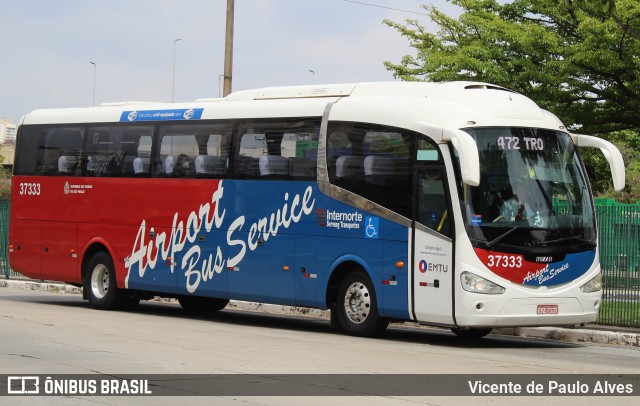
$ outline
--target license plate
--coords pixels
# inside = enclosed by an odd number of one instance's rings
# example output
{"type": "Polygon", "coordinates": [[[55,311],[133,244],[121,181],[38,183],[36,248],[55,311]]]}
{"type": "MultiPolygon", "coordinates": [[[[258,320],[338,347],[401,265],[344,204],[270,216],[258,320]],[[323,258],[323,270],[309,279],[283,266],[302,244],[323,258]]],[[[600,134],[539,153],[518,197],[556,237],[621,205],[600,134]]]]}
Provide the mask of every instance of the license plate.
{"type": "Polygon", "coordinates": [[[553,314],[558,314],[559,312],[558,305],[537,305],[537,314],[542,314],[546,315],[553,314]]]}

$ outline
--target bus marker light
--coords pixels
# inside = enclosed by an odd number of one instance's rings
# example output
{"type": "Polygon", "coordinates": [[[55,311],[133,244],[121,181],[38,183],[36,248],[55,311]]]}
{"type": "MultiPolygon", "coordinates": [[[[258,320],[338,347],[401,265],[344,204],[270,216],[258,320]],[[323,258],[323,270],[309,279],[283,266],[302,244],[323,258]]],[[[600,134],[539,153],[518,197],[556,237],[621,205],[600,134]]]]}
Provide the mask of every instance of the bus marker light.
{"type": "Polygon", "coordinates": [[[420,285],[422,287],[426,287],[428,286],[427,282],[420,282],[419,286],[420,285]]]}
{"type": "Polygon", "coordinates": [[[75,250],[76,249],[70,249],[70,256],[73,258],[77,258],[77,254],[75,250]]]}
{"type": "Polygon", "coordinates": [[[306,278],[316,279],[317,278],[317,274],[305,273],[303,276],[306,278]]]}
{"type": "Polygon", "coordinates": [[[8,246],[8,252],[13,253],[14,251],[14,247],[12,244],[8,246]]]}
{"type": "Polygon", "coordinates": [[[399,268],[403,268],[405,264],[404,263],[403,261],[400,261],[396,262],[396,267],[399,268]]]}
{"type": "Polygon", "coordinates": [[[289,266],[284,265],[282,269],[285,271],[289,271],[290,270],[289,266]]]}
{"type": "Polygon", "coordinates": [[[240,271],[239,267],[228,267],[228,271],[236,272],[240,271]]]}

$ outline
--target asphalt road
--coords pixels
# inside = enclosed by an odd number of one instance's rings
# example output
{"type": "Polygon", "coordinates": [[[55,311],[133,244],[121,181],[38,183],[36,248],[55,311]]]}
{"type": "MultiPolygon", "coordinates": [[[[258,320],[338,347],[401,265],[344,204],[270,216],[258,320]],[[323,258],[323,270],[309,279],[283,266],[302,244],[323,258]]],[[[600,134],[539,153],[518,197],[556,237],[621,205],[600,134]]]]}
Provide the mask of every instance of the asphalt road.
{"type": "MultiPolygon", "coordinates": [[[[287,374],[291,376],[310,374],[472,374],[481,379],[487,374],[534,374],[542,378],[548,374],[640,374],[640,348],[627,346],[563,343],[550,340],[494,335],[471,344],[459,341],[449,331],[414,327],[392,326],[383,338],[369,339],[345,336],[331,332],[327,321],[319,318],[266,314],[226,309],[211,317],[187,316],[176,303],[144,302],[134,312],[113,312],[92,310],[79,295],[9,289],[0,289],[0,374],[20,375],[39,374],[287,374]]],[[[390,396],[302,397],[283,396],[155,397],[15,397],[0,399],[1,405],[96,404],[189,404],[296,405],[300,404],[399,405],[423,404],[436,405],[503,404],[536,405],[542,403],[564,405],[636,405],[639,397],[408,397],[395,394],[390,396]]]]}

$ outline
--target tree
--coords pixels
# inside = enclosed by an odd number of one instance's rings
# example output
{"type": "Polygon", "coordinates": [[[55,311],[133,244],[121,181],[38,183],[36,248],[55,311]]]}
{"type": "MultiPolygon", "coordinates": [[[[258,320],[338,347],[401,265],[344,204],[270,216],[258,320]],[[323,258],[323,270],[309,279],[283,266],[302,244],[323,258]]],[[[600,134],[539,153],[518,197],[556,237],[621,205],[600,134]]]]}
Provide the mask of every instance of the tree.
{"type": "Polygon", "coordinates": [[[595,5],[600,7],[600,9],[609,15],[616,23],[619,27],[640,41],[640,32],[635,30],[618,16],[616,12],[616,0],[562,0],[562,5],[567,8],[573,8],[587,5],[591,6],[595,5]]]}
{"type": "Polygon", "coordinates": [[[611,12],[615,11],[616,5],[616,0],[562,0],[561,2],[564,7],[571,7],[583,5],[595,5],[600,7],[603,11],[607,12],[611,12]]]}
{"type": "MultiPolygon", "coordinates": [[[[567,8],[556,0],[515,0],[508,4],[501,4],[494,0],[448,0],[462,9],[462,14],[455,20],[434,7],[424,6],[429,12],[429,17],[439,28],[438,33],[430,33],[417,20],[407,20],[405,25],[385,19],[385,24],[398,30],[416,50],[416,56],[405,56],[399,63],[385,62],[385,66],[398,78],[411,81],[427,80],[432,81],[470,80],[494,83],[520,92],[532,98],[542,107],[555,113],[573,130],[607,137],[611,134],[640,134],[640,41],[618,26],[603,10],[600,4],[587,4],[595,0],[586,0],[578,7],[567,8]]],[[[634,30],[640,31],[640,3],[636,0],[617,0],[615,9],[618,16],[634,30]]]]}

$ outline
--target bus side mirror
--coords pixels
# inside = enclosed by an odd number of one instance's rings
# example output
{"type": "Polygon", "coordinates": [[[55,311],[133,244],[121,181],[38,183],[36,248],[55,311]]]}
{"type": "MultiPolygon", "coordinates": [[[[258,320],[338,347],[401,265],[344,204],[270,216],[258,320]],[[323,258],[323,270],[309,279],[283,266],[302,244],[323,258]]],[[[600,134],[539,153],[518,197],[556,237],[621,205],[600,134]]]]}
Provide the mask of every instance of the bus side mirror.
{"type": "Polygon", "coordinates": [[[618,191],[622,190],[625,185],[625,169],[622,155],[615,145],[610,142],[603,139],[587,135],[579,134],[570,134],[573,141],[578,147],[588,147],[599,148],[608,162],[611,170],[614,189],[618,191]]]}
{"type": "Polygon", "coordinates": [[[443,141],[450,141],[458,153],[460,165],[462,181],[469,186],[479,186],[480,182],[480,170],[478,150],[477,145],[473,137],[464,131],[445,129],[443,132],[443,141]]]}

